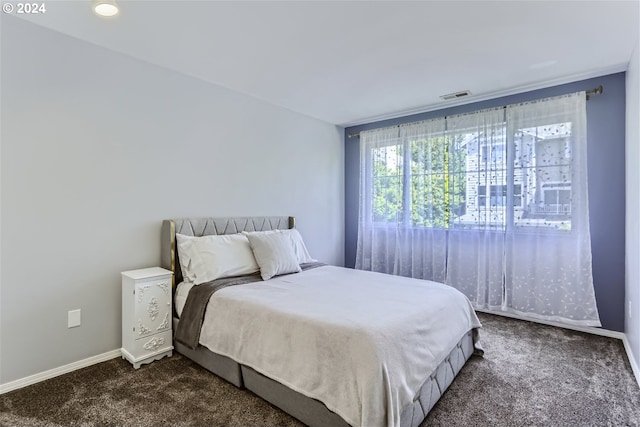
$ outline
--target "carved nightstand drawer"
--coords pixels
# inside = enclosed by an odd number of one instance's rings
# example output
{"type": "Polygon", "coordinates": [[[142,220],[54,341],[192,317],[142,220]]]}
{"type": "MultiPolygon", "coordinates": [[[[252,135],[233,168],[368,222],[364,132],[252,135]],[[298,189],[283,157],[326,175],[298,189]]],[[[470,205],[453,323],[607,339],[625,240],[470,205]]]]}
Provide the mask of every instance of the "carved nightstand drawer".
{"type": "Polygon", "coordinates": [[[159,352],[161,353],[167,350],[167,348],[173,349],[172,344],[172,332],[171,330],[160,333],[141,339],[136,340],[133,352],[133,356],[139,359],[154,356],[159,352]]]}
{"type": "Polygon", "coordinates": [[[136,369],[142,364],[148,363],[166,356],[172,356],[172,305],[171,271],[156,267],[145,269],[122,272],[122,357],[130,361],[136,369]]]}

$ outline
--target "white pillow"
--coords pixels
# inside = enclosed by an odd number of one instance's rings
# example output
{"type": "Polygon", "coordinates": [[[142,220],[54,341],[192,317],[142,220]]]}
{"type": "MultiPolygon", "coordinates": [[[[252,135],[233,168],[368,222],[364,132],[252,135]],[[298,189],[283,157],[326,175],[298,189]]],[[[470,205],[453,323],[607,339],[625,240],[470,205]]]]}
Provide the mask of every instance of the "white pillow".
{"type": "Polygon", "coordinates": [[[313,259],[310,255],[308,251],[301,235],[297,229],[286,229],[284,230],[269,230],[265,231],[249,232],[243,231],[242,233],[246,235],[253,234],[265,234],[282,233],[288,236],[290,240],[292,245],[299,264],[307,263],[312,262],[317,262],[317,260],[313,259]]]}
{"type": "Polygon", "coordinates": [[[193,274],[191,271],[190,267],[192,263],[191,259],[192,247],[193,244],[197,238],[196,237],[179,234],[177,232],[176,237],[177,247],[179,258],[180,267],[182,272],[183,278],[188,281],[193,282],[193,274]]]}
{"type": "Polygon", "coordinates": [[[277,275],[300,272],[301,270],[289,236],[283,233],[277,232],[271,233],[246,233],[256,261],[259,267],[263,280],[268,280],[277,275]]]}
{"type": "Polygon", "coordinates": [[[188,260],[187,269],[189,275],[182,274],[197,285],[219,278],[252,274],[259,270],[254,257],[247,237],[241,234],[231,234],[229,235],[211,235],[199,237],[184,236],[177,241],[192,241],[189,243],[178,244],[178,251],[182,248],[183,252],[178,253],[182,263],[183,256],[188,260]]]}
{"type": "Polygon", "coordinates": [[[297,229],[289,229],[287,230],[281,230],[285,233],[289,234],[290,237],[294,246],[294,251],[297,257],[299,264],[314,262],[318,260],[312,259],[308,251],[301,235],[297,229]]]}

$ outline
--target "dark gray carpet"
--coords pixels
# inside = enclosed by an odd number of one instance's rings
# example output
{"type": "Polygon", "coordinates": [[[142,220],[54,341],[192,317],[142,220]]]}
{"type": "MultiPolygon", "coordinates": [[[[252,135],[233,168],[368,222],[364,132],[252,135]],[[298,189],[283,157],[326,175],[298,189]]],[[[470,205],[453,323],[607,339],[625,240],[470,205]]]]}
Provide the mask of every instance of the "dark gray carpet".
{"type": "MultiPolygon", "coordinates": [[[[470,360],[421,426],[640,426],[640,392],[620,341],[492,315],[479,314],[485,328],[480,332],[486,356],[470,360]]],[[[128,362],[115,359],[21,389],[0,396],[0,426],[70,426],[118,425],[153,426],[186,425],[201,426],[302,426],[299,422],[252,394],[227,383],[180,355],[175,355],[134,370],[128,362]]]]}

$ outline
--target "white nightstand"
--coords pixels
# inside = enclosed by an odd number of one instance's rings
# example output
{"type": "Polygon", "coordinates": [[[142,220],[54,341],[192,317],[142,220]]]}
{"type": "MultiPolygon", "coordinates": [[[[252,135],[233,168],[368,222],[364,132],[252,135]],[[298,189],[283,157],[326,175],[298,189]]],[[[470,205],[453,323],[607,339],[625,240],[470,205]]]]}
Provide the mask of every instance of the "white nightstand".
{"type": "Polygon", "coordinates": [[[132,363],[135,369],[139,368],[141,364],[149,363],[165,356],[172,356],[173,349],[172,342],[172,272],[163,268],[156,267],[122,272],[122,357],[132,363]]]}

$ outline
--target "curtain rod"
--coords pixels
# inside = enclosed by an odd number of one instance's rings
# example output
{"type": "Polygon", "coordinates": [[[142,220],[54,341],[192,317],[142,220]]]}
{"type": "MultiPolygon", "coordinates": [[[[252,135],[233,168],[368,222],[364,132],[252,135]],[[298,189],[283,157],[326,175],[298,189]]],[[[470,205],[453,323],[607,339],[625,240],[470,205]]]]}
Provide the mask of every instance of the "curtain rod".
{"type": "MultiPolygon", "coordinates": [[[[596,88],[585,91],[586,95],[586,100],[590,100],[590,95],[598,94],[602,94],[603,92],[603,87],[604,86],[600,85],[596,88]]],[[[351,133],[346,136],[349,138],[356,137],[360,137],[360,132],[356,132],[358,133],[351,133]]],[[[507,108],[506,104],[501,108],[507,108]]],[[[445,120],[448,116],[444,116],[445,120]]],[[[396,125],[396,127],[400,127],[400,125],[396,125]]]]}

